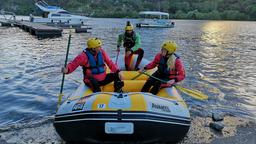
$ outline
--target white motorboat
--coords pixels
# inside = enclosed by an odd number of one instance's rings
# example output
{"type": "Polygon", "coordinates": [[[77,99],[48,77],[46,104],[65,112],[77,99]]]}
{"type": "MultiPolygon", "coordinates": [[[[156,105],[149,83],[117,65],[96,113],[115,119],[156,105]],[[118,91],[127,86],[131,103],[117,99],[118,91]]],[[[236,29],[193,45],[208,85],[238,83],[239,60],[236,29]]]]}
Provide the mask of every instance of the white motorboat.
{"type": "Polygon", "coordinates": [[[35,17],[31,15],[30,16],[30,21],[33,22],[39,23],[54,24],[60,24],[77,25],[85,25],[89,18],[85,16],[75,15],[74,15],[67,11],[62,8],[56,6],[52,6],[48,5],[45,1],[40,1],[42,0],[38,1],[35,4],[39,9],[43,11],[43,13],[42,17],[35,17]]]}
{"type": "Polygon", "coordinates": [[[164,12],[154,11],[141,11],[143,12],[139,12],[140,18],[139,23],[136,24],[136,27],[140,27],[153,28],[174,28],[175,23],[173,22],[169,19],[169,14],[164,12]]]}

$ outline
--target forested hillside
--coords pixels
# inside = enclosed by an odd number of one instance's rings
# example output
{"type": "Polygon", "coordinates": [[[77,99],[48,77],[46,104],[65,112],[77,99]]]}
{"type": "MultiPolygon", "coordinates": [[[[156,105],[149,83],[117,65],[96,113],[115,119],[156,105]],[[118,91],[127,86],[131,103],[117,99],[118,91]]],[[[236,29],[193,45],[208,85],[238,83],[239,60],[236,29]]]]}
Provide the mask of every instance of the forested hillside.
{"type": "MultiPolygon", "coordinates": [[[[170,13],[172,18],[179,19],[196,19],[235,20],[256,20],[256,0],[44,0],[52,5],[60,6],[74,13],[77,13],[89,15],[93,17],[130,17],[134,18],[138,17],[138,12],[145,10],[158,10],[170,13]]],[[[35,8],[34,4],[34,0],[0,0],[0,9],[2,9],[15,12],[17,14],[24,15],[28,15],[29,13],[38,14],[38,9],[35,8]]]]}

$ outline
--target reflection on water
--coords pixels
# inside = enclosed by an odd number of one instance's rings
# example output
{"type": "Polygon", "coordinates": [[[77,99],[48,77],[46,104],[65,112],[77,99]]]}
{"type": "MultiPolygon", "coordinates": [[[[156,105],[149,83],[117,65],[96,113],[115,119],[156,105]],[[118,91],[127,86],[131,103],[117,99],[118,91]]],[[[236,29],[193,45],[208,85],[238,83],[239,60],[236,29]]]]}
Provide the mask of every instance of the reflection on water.
{"type": "Polygon", "coordinates": [[[255,66],[256,54],[254,50],[252,50],[253,45],[251,40],[255,40],[255,36],[253,36],[254,30],[250,26],[254,26],[256,23],[242,22],[233,22],[227,21],[221,22],[217,21],[212,22],[206,22],[202,28],[201,45],[201,49],[198,51],[201,56],[201,62],[203,66],[201,69],[204,76],[202,79],[217,87],[218,89],[222,91],[221,95],[225,94],[222,98],[218,96],[216,98],[218,99],[217,103],[220,103],[218,107],[224,111],[224,106],[226,109],[226,111],[231,112],[235,111],[238,113],[246,114],[253,113],[255,114],[255,100],[256,102],[255,94],[255,90],[252,88],[256,86],[252,80],[255,79],[255,74],[256,70],[255,66]],[[241,37],[248,37],[248,39],[241,39],[241,37]]]}
{"type": "MultiPolygon", "coordinates": [[[[192,114],[197,115],[209,115],[212,111],[219,110],[230,114],[244,117],[248,116],[255,119],[256,103],[255,92],[256,71],[255,64],[256,59],[255,36],[256,31],[255,29],[256,23],[252,22],[210,21],[197,21],[177,20],[175,29],[135,29],[142,36],[142,46],[145,50],[145,57],[151,60],[159,50],[162,42],[167,39],[171,39],[177,42],[179,46],[178,54],[180,55],[186,68],[187,77],[180,85],[192,89],[200,90],[209,96],[209,101],[198,101],[188,96],[183,95],[191,109],[192,114]]],[[[2,102],[0,106],[1,112],[0,126],[37,121],[41,119],[54,114],[56,109],[57,98],[60,88],[61,77],[60,68],[64,62],[68,36],[68,31],[64,30],[63,37],[52,39],[37,40],[35,37],[17,28],[6,28],[0,27],[0,97],[2,102]]],[[[69,55],[69,60],[73,59],[85,46],[87,39],[92,36],[102,38],[104,48],[113,59],[116,55],[116,47],[117,35],[123,32],[127,19],[92,19],[90,22],[93,28],[91,33],[84,33],[80,34],[72,33],[71,47],[69,55]]],[[[73,79],[81,81],[82,76],[81,67],[72,74],[67,76],[65,81],[64,92],[67,97],[79,85],[71,79],[73,79]]],[[[137,20],[133,19],[129,19],[134,25],[137,20]]]]}

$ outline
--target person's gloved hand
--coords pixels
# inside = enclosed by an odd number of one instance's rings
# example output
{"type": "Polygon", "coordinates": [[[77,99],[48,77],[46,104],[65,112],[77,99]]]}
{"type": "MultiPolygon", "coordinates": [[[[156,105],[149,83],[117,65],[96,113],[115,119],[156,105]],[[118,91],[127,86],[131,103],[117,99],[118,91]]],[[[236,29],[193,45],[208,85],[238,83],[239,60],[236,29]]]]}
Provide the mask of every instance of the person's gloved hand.
{"type": "Polygon", "coordinates": [[[145,68],[141,68],[141,70],[140,68],[138,72],[141,73],[143,73],[147,70],[145,68]]]}
{"type": "Polygon", "coordinates": [[[173,79],[171,80],[170,80],[165,83],[161,84],[161,87],[170,87],[174,85],[175,84],[175,80],[173,79]]]}
{"type": "Polygon", "coordinates": [[[130,55],[131,53],[132,55],[132,51],[128,50],[130,51],[126,51],[125,55],[126,57],[130,55]]]}
{"type": "Polygon", "coordinates": [[[64,67],[62,67],[61,70],[62,73],[67,74],[68,73],[68,69],[64,67]]]}
{"type": "Polygon", "coordinates": [[[173,78],[171,81],[170,79],[167,83],[167,85],[171,86],[172,85],[176,82],[175,81],[173,78]]]}

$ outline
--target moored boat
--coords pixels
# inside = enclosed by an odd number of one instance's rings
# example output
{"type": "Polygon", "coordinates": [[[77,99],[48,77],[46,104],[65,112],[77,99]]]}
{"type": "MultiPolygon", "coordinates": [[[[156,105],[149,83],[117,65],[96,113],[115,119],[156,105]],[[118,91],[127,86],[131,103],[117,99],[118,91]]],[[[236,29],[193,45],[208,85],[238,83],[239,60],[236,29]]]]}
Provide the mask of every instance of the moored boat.
{"type": "MultiPolygon", "coordinates": [[[[81,84],[78,88],[59,108],[56,115],[55,114],[54,126],[59,135],[66,141],[75,143],[79,142],[92,143],[121,143],[125,142],[138,143],[165,143],[176,142],[182,139],[186,134],[190,126],[190,115],[186,104],[182,98],[178,93],[175,87],[162,88],[157,95],[141,92],[140,91],[148,76],[142,75],[137,76],[139,73],[135,71],[122,71],[124,84],[123,91],[122,93],[117,93],[113,92],[113,82],[107,85],[102,87],[102,92],[94,93],[85,85],[81,84]]],[[[119,60],[117,64],[124,65],[123,60],[119,60]]],[[[144,59],[142,60],[142,66],[148,62],[144,59]]],[[[154,73],[154,69],[147,73],[154,73]]]]}
{"type": "Polygon", "coordinates": [[[143,12],[139,12],[140,19],[138,23],[136,23],[136,27],[153,28],[174,28],[175,23],[169,19],[169,14],[164,12],[156,11],[141,11],[143,12]]]}
{"type": "Polygon", "coordinates": [[[81,26],[86,24],[86,23],[89,19],[89,17],[78,15],[74,15],[60,7],[48,5],[44,0],[40,0],[35,3],[35,4],[42,12],[42,17],[35,17],[32,15],[30,15],[30,21],[36,23],[43,23],[48,25],[57,24],[64,26],[66,25],[69,26],[81,26]]]}

